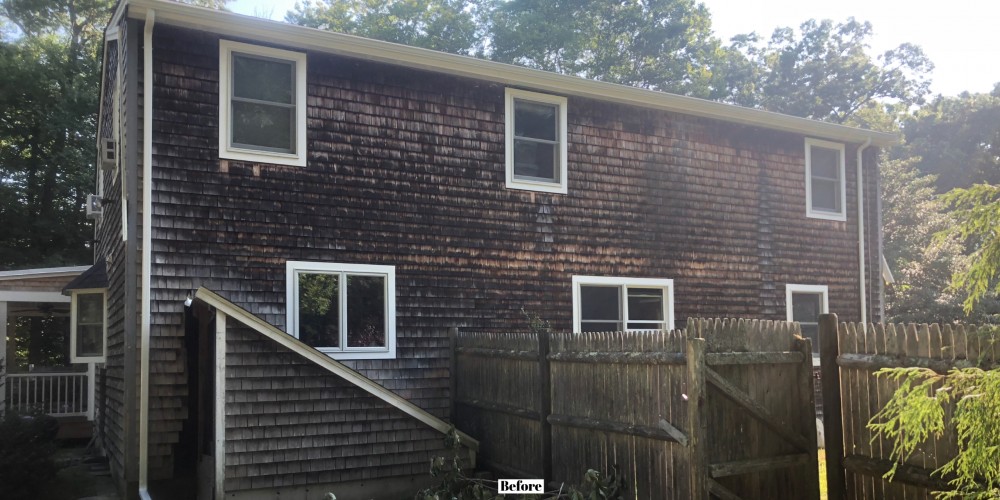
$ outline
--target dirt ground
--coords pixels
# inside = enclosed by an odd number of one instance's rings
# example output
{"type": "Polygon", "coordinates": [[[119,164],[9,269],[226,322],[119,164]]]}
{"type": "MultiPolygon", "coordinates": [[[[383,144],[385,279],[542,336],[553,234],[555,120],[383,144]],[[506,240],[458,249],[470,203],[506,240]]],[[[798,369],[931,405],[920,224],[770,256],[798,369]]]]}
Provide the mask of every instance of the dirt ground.
{"type": "Polygon", "coordinates": [[[94,464],[84,463],[84,459],[88,457],[86,453],[86,441],[63,441],[54,458],[60,469],[55,480],[44,486],[38,496],[38,500],[118,500],[116,490],[106,469],[94,464]]]}

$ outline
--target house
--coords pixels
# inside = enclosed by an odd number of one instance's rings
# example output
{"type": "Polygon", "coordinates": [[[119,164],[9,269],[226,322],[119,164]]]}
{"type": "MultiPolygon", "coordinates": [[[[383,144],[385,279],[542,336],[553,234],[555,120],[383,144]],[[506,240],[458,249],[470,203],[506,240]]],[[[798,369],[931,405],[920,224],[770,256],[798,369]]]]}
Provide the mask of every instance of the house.
{"type": "MultiPolygon", "coordinates": [[[[806,333],[818,313],[832,310],[848,321],[876,321],[881,315],[878,149],[898,140],[892,135],[277,23],[161,0],[122,0],[107,29],[99,129],[102,152],[95,200],[97,257],[106,263],[104,350],[97,356],[96,433],[125,497],[174,498],[186,484],[201,498],[311,498],[330,490],[343,497],[413,492],[426,478],[427,458],[440,453],[449,411],[449,328],[500,331],[528,328],[527,315],[548,321],[558,330],[668,329],[689,316],[802,320],[806,333]]],[[[70,288],[75,302],[90,293],[70,288]]],[[[465,435],[471,461],[476,441],[465,435]]]]}

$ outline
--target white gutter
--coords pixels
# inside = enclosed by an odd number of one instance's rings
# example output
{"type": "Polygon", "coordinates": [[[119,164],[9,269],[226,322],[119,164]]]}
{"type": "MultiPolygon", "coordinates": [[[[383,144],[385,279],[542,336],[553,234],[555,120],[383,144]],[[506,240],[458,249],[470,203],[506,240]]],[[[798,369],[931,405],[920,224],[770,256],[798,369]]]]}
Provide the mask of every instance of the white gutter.
{"type": "Polygon", "coordinates": [[[856,160],[857,172],[857,198],[858,220],[858,237],[859,259],[860,284],[859,291],[861,311],[861,320],[862,324],[867,324],[867,302],[865,280],[866,271],[865,250],[865,218],[863,202],[864,189],[863,186],[863,151],[869,147],[872,143],[870,136],[865,143],[857,149],[857,156],[856,160]]]}
{"type": "Polygon", "coordinates": [[[867,130],[695,98],[564,75],[466,56],[451,54],[283,23],[163,0],[128,0],[127,16],[140,19],[145,11],[156,9],[159,23],[210,32],[231,38],[273,43],[282,46],[333,54],[449,74],[564,95],[574,95],[597,100],[615,102],[651,109],[657,109],[762,127],[846,142],[860,142],[868,139],[878,146],[894,145],[900,141],[896,134],[867,130]]]}
{"type": "Polygon", "coordinates": [[[151,499],[147,490],[148,484],[149,412],[149,398],[151,299],[150,295],[151,281],[151,242],[152,190],[153,74],[153,31],[156,20],[156,13],[151,9],[146,11],[143,35],[143,113],[142,210],[142,246],[140,352],[139,464],[139,496],[145,500],[151,499]]]}

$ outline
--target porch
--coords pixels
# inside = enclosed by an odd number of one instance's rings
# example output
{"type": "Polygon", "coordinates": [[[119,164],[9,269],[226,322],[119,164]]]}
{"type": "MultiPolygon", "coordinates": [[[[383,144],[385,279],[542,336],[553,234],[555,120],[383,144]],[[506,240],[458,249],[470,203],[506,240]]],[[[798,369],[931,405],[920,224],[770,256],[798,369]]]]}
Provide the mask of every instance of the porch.
{"type": "Polygon", "coordinates": [[[72,363],[70,334],[71,326],[71,298],[61,292],[64,287],[88,268],[84,267],[64,267],[0,272],[0,354],[0,386],[3,396],[0,415],[10,411],[22,414],[44,413],[60,419],[60,438],[85,438],[90,436],[94,415],[95,363],[72,363]]]}

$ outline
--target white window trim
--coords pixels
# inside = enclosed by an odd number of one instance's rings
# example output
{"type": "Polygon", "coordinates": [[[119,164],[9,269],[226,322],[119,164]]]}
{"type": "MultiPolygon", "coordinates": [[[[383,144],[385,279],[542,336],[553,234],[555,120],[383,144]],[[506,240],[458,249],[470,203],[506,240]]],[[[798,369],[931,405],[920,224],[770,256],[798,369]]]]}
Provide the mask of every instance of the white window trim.
{"type": "Polygon", "coordinates": [[[106,359],[107,349],[108,309],[107,292],[107,288],[95,288],[93,289],[80,289],[71,291],[70,310],[71,323],[70,342],[70,361],[72,364],[85,363],[104,363],[106,359]],[[77,314],[78,304],[77,297],[82,294],[95,294],[99,292],[102,296],[103,306],[103,318],[102,349],[103,355],[99,356],[89,356],[83,357],[77,356],[77,314]]]}
{"type": "MultiPolygon", "coordinates": [[[[299,273],[342,273],[380,275],[385,277],[386,335],[386,346],[373,348],[369,347],[348,348],[345,341],[343,348],[316,347],[318,351],[325,353],[333,359],[342,360],[377,359],[396,359],[396,297],[395,266],[299,261],[286,261],[286,332],[298,339],[298,297],[297,277],[299,273]]],[[[340,314],[341,321],[346,322],[347,314],[340,314]]],[[[341,308],[346,296],[341,294],[341,308]]]]}
{"type": "Polygon", "coordinates": [[[567,194],[568,190],[567,175],[568,170],[567,165],[567,98],[560,96],[533,92],[510,88],[505,88],[505,153],[506,187],[510,189],[517,189],[562,194],[567,194]],[[521,179],[515,179],[514,174],[514,99],[558,105],[559,111],[559,163],[557,167],[559,171],[559,183],[521,179]]]}
{"type": "MultiPolygon", "coordinates": [[[[666,290],[666,307],[664,323],[666,329],[671,331],[674,327],[674,287],[672,279],[619,277],[587,276],[574,275],[572,279],[573,325],[574,332],[581,332],[581,286],[617,286],[622,288],[625,293],[629,286],[656,288],[662,288],[666,290]]],[[[628,309],[627,300],[623,299],[622,309],[623,329],[627,329],[628,319],[628,309]]]]}
{"type": "Polygon", "coordinates": [[[806,203],[806,213],[807,217],[821,219],[839,221],[846,221],[846,169],[845,148],[845,144],[810,138],[805,138],[805,145],[806,203]],[[835,150],[839,151],[840,160],[839,168],[840,190],[840,212],[833,212],[814,209],[812,201],[811,149],[814,146],[835,150]]]}
{"type": "MultiPolygon", "coordinates": [[[[786,321],[793,322],[793,293],[808,293],[821,295],[821,309],[820,314],[829,314],[829,295],[828,286],[822,285],[786,284],[786,321]]],[[[817,352],[813,352],[813,366],[816,367],[820,366],[820,358],[817,352]]],[[[818,346],[813,347],[818,351],[818,346]]]]}
{"type": "Polygon", "coordinates": [[[307,149],[306,131],[307,87],[307,57],[305,53],[284,50],[224,40],[220,40],[219,103],[219,158],[306,167],[307,149]],[[295,126],[295,153],[270,152],[230,146],[232,70],[231,60],[233,51],[295,62],[296,121],[295,126]]]}

